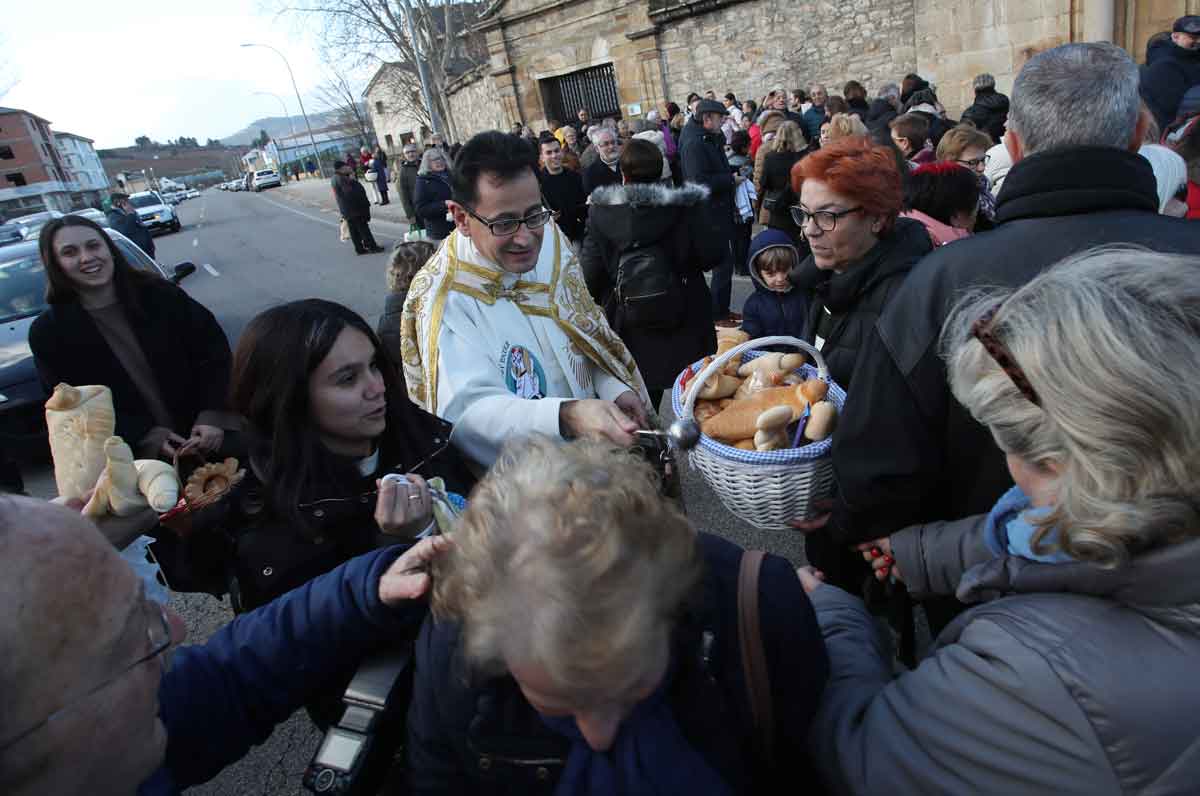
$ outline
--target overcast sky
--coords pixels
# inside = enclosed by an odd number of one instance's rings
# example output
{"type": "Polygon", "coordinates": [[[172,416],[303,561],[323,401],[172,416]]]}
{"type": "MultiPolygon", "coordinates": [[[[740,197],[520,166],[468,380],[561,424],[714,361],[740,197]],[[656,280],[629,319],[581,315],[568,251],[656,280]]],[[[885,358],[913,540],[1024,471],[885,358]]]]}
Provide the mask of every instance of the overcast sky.
{"type": "Polygon", "coordinates": [[[160,141],[187,135],[201,140],[229,136],[257,118],[282,115],[279,100],[252,92],[271,92],[282,98],[290,115],[300,112],[283,61],[267,48],[240,48],[242,42],[268,43],[283,52],[291,64],[308,112],[322,109],[313,92],[324,80],[324,69],[311,32],[301,30],[295,20],[279,19],[261,10],[255,0],[159,0],[155,2],[61,0],[48,4],[4,0],[0,5],[19,5],[21,12],[4,14],[0,42],[0,73],[18,81],[0,100],[0,105],[25,109],[51,121],[53,129],[95,138],[97,149],[130,145],[142,133],[160,141]]]}

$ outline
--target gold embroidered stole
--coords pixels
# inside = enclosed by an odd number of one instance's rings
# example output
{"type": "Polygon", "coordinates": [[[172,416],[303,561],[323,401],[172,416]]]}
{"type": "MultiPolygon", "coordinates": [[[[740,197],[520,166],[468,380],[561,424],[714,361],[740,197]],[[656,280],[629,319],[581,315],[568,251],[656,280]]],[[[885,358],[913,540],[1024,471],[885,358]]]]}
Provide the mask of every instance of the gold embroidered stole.
{"type": "Polygon", "coordinates": [[[443,243],[443,247],[413,279],[403,311],[401,350],[407,387],[411,399],[427,411],[436,414],[439,352],[438,346],[446,300],[451,291],[463,293],[490,307],[501,299],[512,302],[525,315],[551,318],[570,340],[575,353],[589,360],[638,394],[648,408],[649,400],[643,381],[630,352],[609,325],[587,290],[577,259],[573,255],[563,264],[561,234],[556,224],[551,226],[554,238],[553,270],[549,284],[518,279],[510,288],[500,284],[507,272],[460,259],[456,253],[459,234],[456,229],[443,243]]]}

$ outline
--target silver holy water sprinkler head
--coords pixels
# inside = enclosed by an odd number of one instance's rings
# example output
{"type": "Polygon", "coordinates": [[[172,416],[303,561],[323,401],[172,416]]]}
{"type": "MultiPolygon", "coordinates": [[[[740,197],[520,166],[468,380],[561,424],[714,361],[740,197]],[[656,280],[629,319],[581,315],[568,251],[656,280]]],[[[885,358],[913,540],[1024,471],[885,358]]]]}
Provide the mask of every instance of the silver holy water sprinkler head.
{"type": "Polygon", "coordinates": [[[700,429],[694,420],[679,418],[672,423],[668,430],[668,434],[677,448],[681,450],[690,450],[698,444],[700,437],[700,429]]]}

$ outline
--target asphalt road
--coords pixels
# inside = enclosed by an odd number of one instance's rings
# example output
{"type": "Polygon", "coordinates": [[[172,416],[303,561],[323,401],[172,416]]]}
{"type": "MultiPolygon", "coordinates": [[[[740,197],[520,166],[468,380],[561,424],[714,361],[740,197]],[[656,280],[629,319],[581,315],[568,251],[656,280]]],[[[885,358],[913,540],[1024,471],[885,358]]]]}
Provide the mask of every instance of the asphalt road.
{"type": "MultiPolygon", "coordinates": [[[[156,237],[157,259],[169,269],[181,261],[195,262],[198,271],[182,283],[187,292],[213,311],[232,342],[236,340],[246,323],[260,311],[282,302],[314,296],[341,302],[361,313],[374,327],[384,306],[386,254],[355,256],[350,243],[339,243],[335,211],[301,202],[285,187],[259,194],[210,191],[178,207],[184,226],[182,232],[156,237]]],[[[188,792],[205,796],[281,795],[302,792],[299,780],[320,738],[302,711],[280,726],[267,742],[209,783],[188,792]]],[[[719,534],[747,547],[764,549],[803,563],[803,542],[797,534],[754,530],[728,513],[704,483],[684,467],[684,496],[687,512],[698,529],[719,534]]],[[[174,604],[187,621],[190,642],[201,642],[233,617],[226,604],[205,595],[174,595],[174,604]]],[[[54,496],[53,476],[47,464],[27,463],[23,467],[28,490],[37,497],[54,496]]],[[[405,226],[381,221],[371,224],[378,243],[389,249],[402,236],[405,226]]],[[[749,279],[734,278],[734,307],[739,308],[752,290],[749,279]]],[[[663,419],[671,421],[668,396],[663,419]]]]}

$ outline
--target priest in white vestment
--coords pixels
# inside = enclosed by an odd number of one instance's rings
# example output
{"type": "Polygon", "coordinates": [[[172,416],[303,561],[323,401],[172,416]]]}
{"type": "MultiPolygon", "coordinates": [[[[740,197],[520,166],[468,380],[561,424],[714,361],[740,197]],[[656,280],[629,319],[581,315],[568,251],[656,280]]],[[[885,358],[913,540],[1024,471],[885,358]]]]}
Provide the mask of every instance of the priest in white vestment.
{"type": "Polygon", "coordinates": [[[578,263],[564,236],[543,207],[535,172],[537,155],[523,142],[500,132],[478,134],[463,148],[455,162],[454,199],[448,203],[457,227],[411,283],[402,319],[402,352],[406,385],[413,402],[454,424],[451,442],[479,466],[490,467],[507,439],[532,432],[556,436],[600,436],[622,445],[633,443],[632,431],[646,427],[651,412],[644,384],[631,355],[589,295],[578,263]]]}

